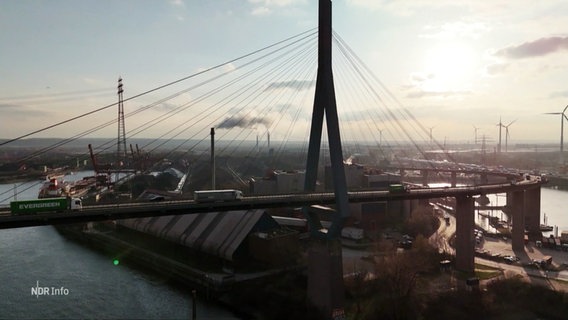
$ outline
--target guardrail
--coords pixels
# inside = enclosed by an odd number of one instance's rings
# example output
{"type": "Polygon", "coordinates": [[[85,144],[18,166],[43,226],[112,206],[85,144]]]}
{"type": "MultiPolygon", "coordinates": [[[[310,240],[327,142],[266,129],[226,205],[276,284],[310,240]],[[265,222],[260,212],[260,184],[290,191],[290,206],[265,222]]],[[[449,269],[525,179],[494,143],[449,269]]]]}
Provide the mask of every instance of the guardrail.
{"type": "MultiPolygon", "coordinates": [[[[250,196],[237,201],[215,202],[202,203],[191,200],[185,200],[154,202],[141,202],[84,206],[82,212],[44,213],[33,215],[11,215],[9,211],[0,211],[0,229],[46,225],[84,222],[171,215],[192,214],[207,212],[259,209],[281,207],[297,207],[311,205],[326,205],[335,203],[335,194],[331,192],[316,192],[312,193],[302,193],[250,196]]],[[[473,186],[433,188],[418,188],[410,189],[406,192],[394,193],[387,191],[360,191],[348,192],[349,203],[363,202],[436,198],[449,197],[470,196],[517,191],[540,187],[543,181],[528,181],[512,184],[500,184],[473,186]]]]}

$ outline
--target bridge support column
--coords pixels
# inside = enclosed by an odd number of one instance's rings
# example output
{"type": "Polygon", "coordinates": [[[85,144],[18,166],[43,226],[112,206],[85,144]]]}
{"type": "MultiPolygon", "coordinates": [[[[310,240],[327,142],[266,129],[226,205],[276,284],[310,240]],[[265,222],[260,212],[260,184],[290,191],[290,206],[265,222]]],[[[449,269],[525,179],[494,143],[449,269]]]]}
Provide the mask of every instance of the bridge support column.
{"type": "Polygon", "coordinates": [[[512,229],[511,233],[512,241],[512,250],[524,250],[525,223],[525,194],[523,190],[520,191],[515,191],[508,195],[507,203],[510,204],[512,219],[512,229]]]}
{"type": "Polygon", "coordinates": [[[455,241],[456,255],[456,269],[466,272],[474,272],[474,248],[475,244],[474,229],[474,199],[470,196],[461,196],[456,198],[456,237],[455,241]]]}
{"type": "Polygon", "coordinates": [[[530,189],[525,191],[525,225],[526,229],[531,237],[537,237],[542,234],[540,230],[541,210],[540,212],[541,204],[541,190],[540,185],[538,188],[530,189]]]}
{"type": "Polygon", "coordinates": [[[456,187],[457,185],[457,173],[452,171],[451,174],[451,179],[450,184],[451,182],[451,187],[456,187]]]}
{"type": "Polygon", "coordinates": [[[342,249],[340,239],[330,239],[328,240],[316,240],[311,243],[308,252],[308,284],[307,289],[308,299],[315,308],[323,315],[325,319],[331,319],[333,314],[344,313],[344,291],[342,261],[342,249]]]}
{"type": "Polygon", "coordinates": [[[422,185],[424,186],[428,186],[429,178],[429,171],[427,170],[421,170],[422,178],[422,185]]]}
{"type": "Polygon", "coordinates": [[[486,173],[482,173],[480,176],[480,184],[483,185],[488,184],[488,175],[486,173]]]}
{"type": "Polygon", "coordinates": [[[514,210],[513,204],[514,198],[512,192],[507,192],[506,195],[505,200],[506,198],[506,204],[502,211],[504,212],[506,217],[505,221],[510,225],[512,224],[513,208],[514,210]]]}
{"type": "Polygon", "coordinates": [[[415,200],[405,200],[403,201],[411,203],[415,203],[418,205],[415,207],[429,207],[430,205],[430,199],[419,199],[415,200]]]}

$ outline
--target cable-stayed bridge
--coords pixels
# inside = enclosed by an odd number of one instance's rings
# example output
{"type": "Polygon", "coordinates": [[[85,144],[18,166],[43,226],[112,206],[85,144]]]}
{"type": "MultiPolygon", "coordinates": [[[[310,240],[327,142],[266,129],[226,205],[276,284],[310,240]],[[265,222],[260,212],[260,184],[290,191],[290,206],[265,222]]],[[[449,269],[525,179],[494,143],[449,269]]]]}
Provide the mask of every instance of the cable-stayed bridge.
{"type": "MultiPolygon", "coordinates": [[[[0,210],[0,228],[9,228],[84,222],[171,215],[237,210],[243,210],[285,207],[295,207],[313,205],[331,205],[336,203],[335,193],[327,192],[312,193],[280,194],[276,195],[248,196],[238,201],[220,202],[197,202],[193,200],[181,200],[154,202],[137,202],[84,206],[81,211],[18,216],[12,216],[9,210],[0,210]]],[[[392,193],[388,191],[368,191],[348,192],[349,203],[441,198],[466,196],[471,197],[497,193],[512,192],[538,188],[541,183],[536,181],[520,185],[502,184],[475,186],[412,189],[405,193],[392,193]]]]}
{"type": "MultiPolygon", "coordinates": [[[[0,147],[68,125],[81,129],[67,138],[23,156],[17,162],[26,162],[79,139],[119,128],[118,138],[96,146],[92,159],[117,150],[114,162],[108,165],[107,172],[131,171],[136,159],[134,151],[127,158],[126,141],[139,137],[155,137],[140,148],[147,154],[161,153],[161,159],[203,161],[213,152],[206,147],[210,128],[215,128],[218,145],[215,156],[230,158],[238,154],[270,168],[289,155],[285,152],[294,144],[300,159],[294,159],[304,164],[305,176],[304,192],[284,195],[250,195],[237,202],[199,203],[190,199],[152,204],[124,204],[87,206],[80,213],[0,217],[0,224],[9,227],[218,211],[273,207],[306,206],[313,204],[335,204],[336,210],[329,232],[321,232],[321,220],[306,210],[305,214],[313,237],[324,242],[312,252],[316,264],[331,265],[323,274],[315,267],[310,267],[310,278],[316,278],[307,291],[328,291],[334,293],[323,302],[316,293],[309,295],[327,312],[342,307],[343,300],[337,264],[342,255],[333,246],[344,219],[349,216],[348,202],[425,199],[451,196],[457,198],[457,218],[456,267],[466,271],[473,271],[473,238],[468,236],[473,230],[474,196],[507,192],[513,197],[513,215],[516,225],[525,225],[525,218],[531,227],[540,220],[540,209],[534,206],[539,201],[541,181],[465,187],[416,189],[398,195],[385,191],[352,192],[347,189],[343,162],[353,153],[373,153],[376,160],[384,160],[394,167],[401,159],[418,158],[429,160],[428,150],[446,150],[394,96],[356,55],[342,38],[331,30],[331,1],[320,0],[320,24],[318,29],[313,29],[248,54],[132,96],[127,96],[127,81],[118,80],[119,101],[70,118],[1,143],[0,147]],[[321,193],[316,190],[320,162],[327,163],[326,154],[319,153],[328,148],[334,193],[321,193]],[[164,146],[171,141],[176,145],[164,151],[164,146]],[[118,106],[118,117],[106,116],[113,113],[118,106]],[[335,58],[332,69],[332,47],[335,58]]],[[[524,228],[515,228],[513,232],[513,247],[523,246],[524,228]]],[[[444,159],[458,165],[449,152],[442,152],[444,159]]],[[[150,162],[143,166],[143,171],[151,171],[155,164],[150,162]]],[[[435,161],[426,161],[431,170],[437,170],[435,161]]],[[[87,152],[79,157],[89,158],[87,152]]],[[[213,178],[210,186],[216,186],[213,178]]]]}

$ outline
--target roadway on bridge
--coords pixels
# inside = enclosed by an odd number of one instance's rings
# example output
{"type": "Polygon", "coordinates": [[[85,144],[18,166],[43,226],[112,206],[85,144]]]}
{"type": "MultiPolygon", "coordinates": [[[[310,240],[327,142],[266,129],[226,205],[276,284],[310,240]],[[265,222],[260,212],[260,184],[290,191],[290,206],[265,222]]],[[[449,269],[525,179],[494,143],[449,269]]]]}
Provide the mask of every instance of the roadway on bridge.
{"type": "MultiPolygon", "coordinates": [[[[237,201],[211,202],[198,202],[191,200],[186,200],[155,202],[140,202],[84,206],[82,211],[77,211],[58,213],[48,213],[33,215],[10,215],[9,209],[0,212],[0,229],[46,225],[122,219],[199,213],[210,212],[259,209],[281,207],[299,207],[313,205],[329,205],[335,203],[335,195],[331,192],[317,193],[303,193],[276,195],[249,196],[237,201]]],[[[542,183],[535,180],[522,183],[455,187],[433,188],[421,188],[411,189],[406,192],[393,193],[388,191],[366,191],[348,192],[349,203],[366,202],[375,202],[399,200],[424,199],[467,196],[471,197],[480,195],[518,191],[534,188],[539,188],[542,183]]]]}

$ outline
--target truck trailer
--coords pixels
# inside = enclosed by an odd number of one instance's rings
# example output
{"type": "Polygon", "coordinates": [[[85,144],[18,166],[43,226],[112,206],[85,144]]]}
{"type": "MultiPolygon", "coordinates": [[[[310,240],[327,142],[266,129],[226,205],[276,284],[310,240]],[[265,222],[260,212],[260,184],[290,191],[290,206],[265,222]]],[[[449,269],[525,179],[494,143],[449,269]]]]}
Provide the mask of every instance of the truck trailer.
{"type": "Polygon", "coordinates": [[[78,198],[73,198],[59,197],[57,198],[46,198],[30,200],[14,201],[10,202],[10,207],[12,215],[33,214],[44,212],[62,212],[70,210],[74,211],[78,211],[82,210],[82,200],[78,198]]]}
{"type": "Polygon", "coordinates": [[[206,190],[194,191],[194,202],[216,202],[235,201],[243,199],[243,193],[239,190],[227,189],[225,190],[206,190]]]}

